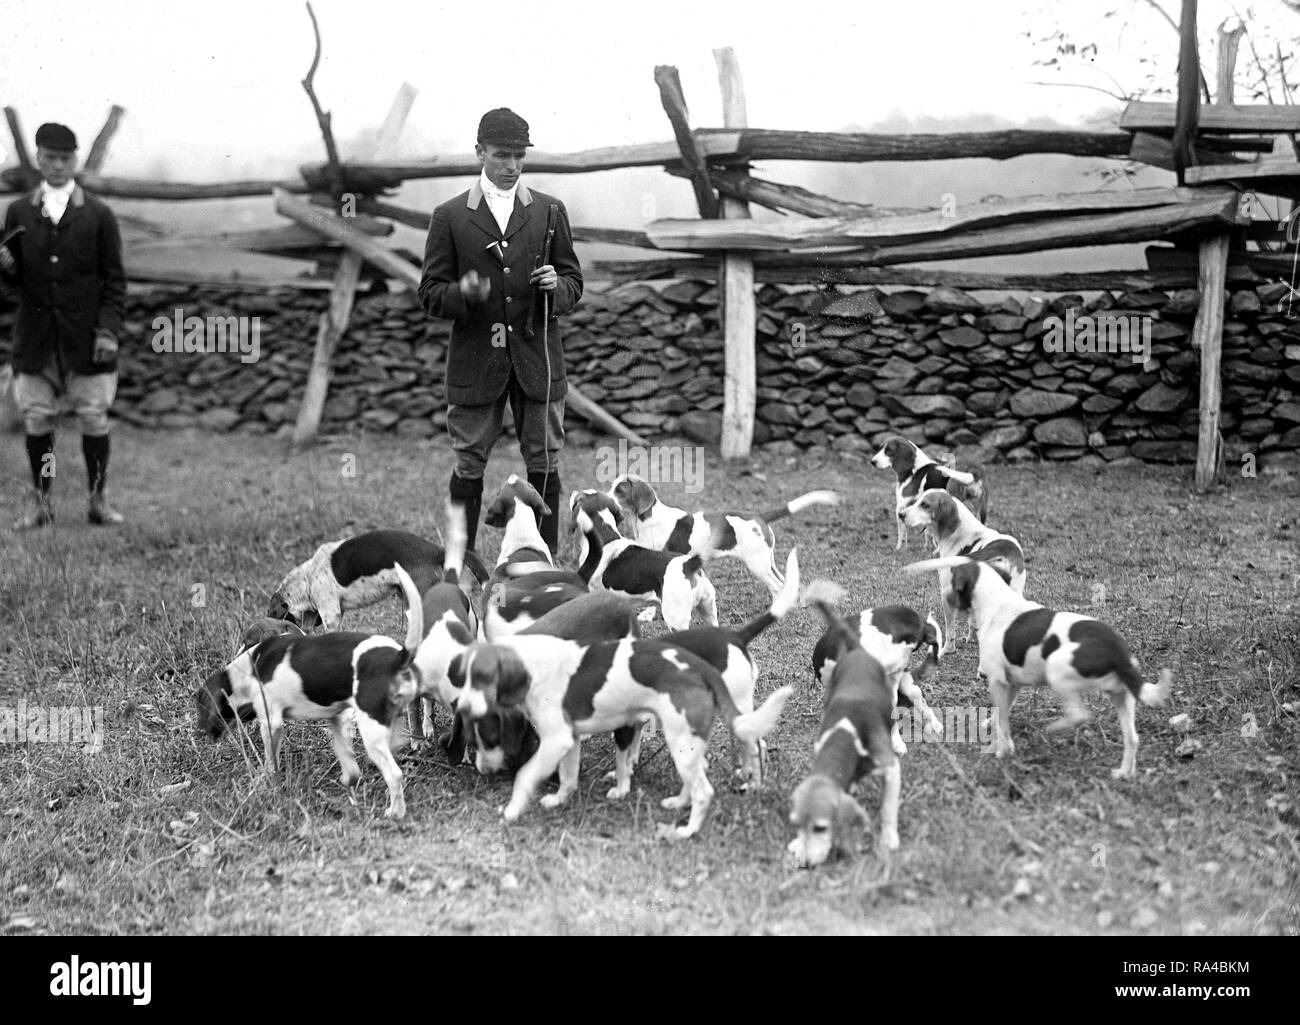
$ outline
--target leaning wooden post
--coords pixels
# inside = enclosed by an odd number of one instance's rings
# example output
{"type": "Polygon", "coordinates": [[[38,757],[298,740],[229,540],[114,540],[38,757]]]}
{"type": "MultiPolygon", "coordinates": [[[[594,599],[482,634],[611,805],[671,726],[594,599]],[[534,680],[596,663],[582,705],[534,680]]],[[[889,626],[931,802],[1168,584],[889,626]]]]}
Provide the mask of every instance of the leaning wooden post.
{"type": "MultiPolygon", "coordinates": [[[[1224,478],[1224,452],[1220,428],[1222,392],[1221,371],[1222,337],[1226,296],[1226,281],[1231,235],[1225,231],[1203,239],[1199,248],[1198,284],[1200,303],[1193,328],[1192,345],[1200,350],[1199,432],[1195,482],[1198,489],[1208,488],[1224,478]]],[[[1231,105],[1234,97],[1234,72],[1239,39],[1245,28],[1240,24],[1231,30],[1226,30],[1227,21],[1219,26],[1215,105],[1231,105]]]]}
{"type": "Polygon", "coordinates": [[[125,111],[121,106],[113,104],[103,125],[93,142],[83,167],[86,172],[97,173],[101,171],[106,160],[109,146],[120,125],[121,118],[125,111]]]}
{"type": "MultiPolygon", "coordinates": [[[[363,262],[362,256],[350,249],[345,249],[336,270],[328,308],[320,317],[315,349],[291,443],[298,446],[310,443],[317,436],[332,373],[333,356],[349,323],[363,262]]],[[[371,153],[362,155],[362,159],[380,159],[388,155],[401,132],[417,91],[407,83],[403,83],[396,96],[371,153]]]]}
{"type": "Polygon", "coordinates": [[[717,199],[711,185],[707,166],[689,126],[688,112],[677,68],[669,65],[657,65],[654,70],[654,79],[660,91],[661,103],[673,129],[683,164],[690,178],[701,218],[711,219],[717,216],[717,199]]]}
{"type": "MultiPolygon", "coordinates": [[[[756,318],[753,258],[745,254],[729,252],[722,256],[719,270],[724,338],[724,403],[720,453],[725,459],[749,457],[752,446],[756,401],[756,318]]],[[[747,115],[742,76],[732,47],[713,50],[717,66],[723,105],[723,127],[728,128],[747,128],[747,115]]],[[[747,202],[723,196],[720,203],[720,215],[725,218],[750,218],[747,202]]]]}

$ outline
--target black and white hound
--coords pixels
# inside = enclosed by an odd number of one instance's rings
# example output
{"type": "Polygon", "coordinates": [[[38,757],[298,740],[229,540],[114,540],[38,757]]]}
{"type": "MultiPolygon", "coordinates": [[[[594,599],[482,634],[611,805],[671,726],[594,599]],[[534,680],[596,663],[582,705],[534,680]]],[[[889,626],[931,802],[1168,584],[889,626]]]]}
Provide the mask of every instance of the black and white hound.
{"type": "Polygon", "coordinates": [[[354,716],[369,758],[382,772],[390,795],[385,817],[403,818],[405,809],[402,773],[391,752],[394,724],[421,688],[414,660],[423,631],[420,596],[409,574],[398,564],[394,571],[408,602],[408,628],[405,647],[385,636],[350,632],[336,632],[306,636],[287,634],[270,637],[240,652],[227,666],[213,673],[196,693],[198,730],[213,740],[219,740],[236,717],[243,719],[251,707],[260,727],[267,773],[274,776],[278,771],[279,744],[284,722],[291,719],[329,720],[343,785],[352,786],[361,777],[344,724],[354,716]]]}
{"type": "Polygon", "coordinates": [[[740,559],[755,577],[767,586],[774,596],[780,592],[783,581],[776,567],[775,536],[769,524],[817,505],[836,505],[841,495],[831,490],[813,491],[759,514],[697,511],[693,513],[664,504],[649,483],[639,477],[624,474],[616,478],[607,492],[626,514],[626,533],[631,539],[648,548],[679,554],[697,554],[706,564],[714,558],[729,556],[740,559]]]}
{"type": "MultiPolygon", "coordinates": [[[[923,619],[919,613],[907,606],[889,605],[864,609],[852,626],[862,648],[881,665],[893,691],[895,703],[913,708],[924,717],[929,728],[942,735],[943,725],[926,701],[917,681],[928,682],[938,670],[943,640],[942,631],[932,615],[923,619]],[[913,655],[924,650],[924,658],[914,677],[909,667],[913,655]]],[[[813,675],[829,693],[834,670],[844,639],[843,631],[830,626],[817,641],[812,654],[813,675]]],[[[907,751],[896,721],[891,734],[894,751],[901,757],[907,751]]]]}
{"type": "Polygon", "coordinates": [[[573,529],[581,533],[579,574],[590,587],[610,590],[629,597],[658,601],[664,621],[672,630],[689,629],[693,613],[698,612],[712,627],[718,625],[715,589],[703,571],[703,558],[697,554],[682,554],[650,548],[622,536],[616,528],[620,512],[617,502],[605,494],[595,491],[574,491],[569,498],[573,529]]]}
{"type": "Polygon", "coordinates": [[[855,630],[835,610],[843,589],[826,581],[816,581],[808,586],[804,601],[815,606],[827,621],[836,655],[825,697],[823,715],[809,772],[791,796],[790,822],[799,831],[787,848],[789,858],[796,866],[811,868],[825,862],[834,850],[852,855],[859,835],[870,822],[858,801],[848,792],[854,783],[868,774],[884,777],[879,850],[892,851],[899,847],[898,822],[901,770],[892,742],[894,690],[882,665],[862,648],[855,630]]]}
{"type": "MultiPolygon", "coordinates": [[[[448,634],[468,641],[478,635],[479,621],[472,603],[459,585],[468,540],[464,508],[449,501],[446,508],[446,552],[444,558],[442,579],[423,592],[422,599],[424,633],[416,658],[417,669],[422,671],[419,699],[409,706],[407,721],[412,741],[422,736],[426,740],[435,740],[437,736],[434,717],[434,702],[439,701],[452,711],[452,697],[446,689],[436,685],[437,675],[431,670],[425,673],[421,664],[421,652],[427,661],[432,647],[425,643],[431,634],[448,634]]],[[[453,717],[451,734],[445,739],[444,747],[453,758],[453,748],[457,741],[457,720],[453,717]]]]}
{"type": "Polygon", "coordinates": [[[504,531],[497,563],[484,591],[481,619],[483,637],[490,642],[518,631],[535,622],[548,612],[588,591],[587,583],[575,573],[555,568],[552,554],[537,526],[539,515],[550,515],[550,510],[540,494],[526,481],[511,473],[486,510],[484,521],[487,525],[504,531]]]}
{"type": "MultiPolygon", "coordinates": [[[[344,611],[361,608],[402,593],[395,571],[399,565],[407,571],[421,594],[442,578],[443,547],[402,530],[377,530],[321,545],[312,557],[286,574],[273,594],[267,617],[288,620],[309,630],[321,625],[327,630],[337,630],[344,611]]],[[[475,554],[467,553],[465,563],[481,584],[487,580],[487,573],[475,554]]]]}
{"type": "Polygon", "coordinates": [[[896,550],[902,550],[908,536],[904,515],[907,508],[920,493],[932,489],[945,489],[956,486],[962,489],[960,498],[965,496],[965,488],[975,484],[976,479],[974,475],[937,462],[906,438],[897,435],[889,437],[870,461],[878,469],[893,469],[897,478],[895,489],[895,509],[897,524],[897,537],[896,550]]]}
{"type": "Polygon", "coordinates": [[[994,753],[1000,758],[1014,753],[1009,720],[1010,709],[1021,687],[1049,685],[1065,705],[1065,715],[1046,727],[1050,733],[1074,728],[1092,717],[1083,699],[1092,692],[1105,692],[1116,708],[1125,745],[1121,766],[1111,772],[1116,779],[1135,776],[1138,739],[1135,722],[1135,699],[1147,705],[1160,705],[1169,697],[1173,672],[1163,668],[1156,683],[1143,682],[1139,664],[1125,639],[1109,626],[1085,615],[1055,611],[1023,598],[981,557],[951,557],[921,561],[905,568],[908,573],[927,573],[942,564],[952,571],[952,600],[975,617],[980,651],[980,672],[985,676],[996,707],[994,753]]]}
{"type": "MultiPolygon", "coordinates": [[[[471,733],[458,715],[443,746],[453,764],[459,764],[465,755],[467,738],[472,735],[475,741],[475,766],[482,775],[516,770],[536,752],[537,738],[520,707],[495,706],[477,720],[471,733]]],[[[639,636],[635,626],[635,616],[642,604],[604,591],[582,594],[513,633],[554,636],[585,643],[639,636]]],[[[416,657],[424,691],[434,695],[454,710],[465,683],[465,656],[477,641],[453,623],[442,625],[435,623],[423,639],[416,657]]]]}
{"type": "MultiPolygon", "coordinates": [[[[938,556],[945,557],[976,554],[1000,574],[1017,594],[1023,594],[1026,578],[1024,552],[1018,540],[1011,535],[998,532],[982,524],[967,506],[945,491],[934,489],[923,492],[908,508],[905,515],[907,526],[926,528],[935,539],[938,556]]],[[[949,569],[944,567],[939,569],[939,582],[945,620],[946,644],[943,654],[954,650],[957,614],[958,610],[946,597],[951,586],[949,569]]],[[[967,640],[970,634],[970,625],[968,621],[967,640]]]]}
{"type": "MultiPolygon", "coordinates": [[[[775,690],[758,710],[746,714],[737,709],[718,670],[678,645],[638,639],[583,644],[550,636],[516,634],[497,644],[478,644],[464,655],[464,674],[467,684],[458,702],[458,713],[471,722],[484,717],[493,705],[523,707],[541,737],[537,753],[516,773],[511,800],[503,811],[507,823],[519,819],[540,782],[560,768],[560,788],[540,801],[547,809],[563,804],[577,787],[580,758],[579,737],[639,724],[650,714],[658,720],[683,786],[680,794],[660,801],[664,808],[690,808],[689,822],[675,831],[680,838],[692,836],[700,829],[714,792],[706,774],[708,739],[717,713],[722,712],[740,743],[755,744],[774,727],[793,688],[775,690]]],[[[618,780],[626,778],[625,752],[616,753],[618,780]]],[[[621,797],[617,783],[610,797],[621,797]]]]}

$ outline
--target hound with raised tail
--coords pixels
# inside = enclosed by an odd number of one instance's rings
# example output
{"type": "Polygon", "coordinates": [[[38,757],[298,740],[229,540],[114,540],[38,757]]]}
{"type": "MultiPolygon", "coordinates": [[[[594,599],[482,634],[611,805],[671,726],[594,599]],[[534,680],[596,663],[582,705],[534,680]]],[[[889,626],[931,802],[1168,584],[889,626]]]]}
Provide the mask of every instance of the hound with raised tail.
{"type": "MultiPolygon", "coordinates": [[[[930,729],[942,736],[943,725],[926,701],[915,678],[924,684],[938,671],[943,640],[942,632],[933,615],[923,618],[914,610],[901,604],[864,609],[853,625],[862,648],[881,665],[892,688],[895,703],[911,708],[924,717],[930,729]],[[914,677],[909,667],[913,655],[924,650],[925,656],[914,677]]],[[[813,675],[829,693],[833,672],[840,654],[844,635],[840,630],[829,627],[815,645],[812,657],[813,675]]],[[[900,735],[899,724],[895,720],[891,734],[894,752],[901,757],[908,750],[900,735]]]]}
{"type": "Polygon", "coordinates": [[[829,489],[808,492],[782,505],[758,514],[698,511],[693,513],[664,504],[649,483],[639,477],[624,474],[616,478],[607,492],[625,513],[628,537],[645,547],[680,554],[696,554],[706,563],[715,558],[730,556],[740,559],[757,579],[766,585],[774,596],[780,593],[783,581],[776,567],[775,536],[769,524],[817,505],[837,505],[842,497],[829,489]]]}
{"type": "Polygon", "coordinates": [[[402,818],[405,813],[402,773],[391,752],[393,728],[404,708],[414,699],[420,687],[414,661],[423,632],[421,598],[409,574],[398,564],[393,568],[408,603],[408,631],[404,647],[386,636],[341,632],[302,636],[288,634],[271,637],[239,653],[228,665],[212,674],[196,694],[198,729],[216,742],[245,709],[252,707],[260,727],[267,773],[273,776],[278,772],[279,743],[285,719],[329,719],[343,784],[350,787],[361,777],[345,730],[345,720],[353,715],[370,759],[382,773],[390,793],[385,817],[402,818]]]}
{"type": "Polygon", "coordinates": [[[697,554],[680,555],[647,547],[622,536],[616,526],[620,513],[618,504],[607,495],[594,491],[574,491],[569,500],[574,529],[582,535],[579,574],[592,588],[606,589],[629,597],[658,601],[664,621],[672,630],[689,629],[694,611],[698,612],[712,627],[718,625],[715,589],[702,570],[703,558],[697,554]]]}
{"type": "MultiPolygon", "coordinates": [[[[444,558],[442,579],[423,592],[422,601],[424,633],[415,659],[421,682],[419,700],[412,702],[407,713],[408,728],[413,741],[419,737],[432,741],[437,738],[434,716],[434,700],[440,700],[451,712],[454,696],[437,683],[438,674],[425,666],[436,643],[443,635],[452,636],[468,644],[478,633],[478,619],[472,604],[459,585],[467,543],[467,527],[464,507],[449,500],[446,505],[446,550],[444,558]],[[426,643],[434,634],[438,635],[434,644],[426,643]]],[[[444,744],[445,749],[453,743],[457,720],[453,719],[453,733],[444,744]]]]}
{"type": "MultiPolygon", "coordinates": [[[[788,556],[782,588],[766,611],[734,630],[714,626],[700,627],[670,632],[657,638],[661,642],[679,645],[707,662],[721,674],[732,700],[742,713],[753,711],[759,670],[749,651],[749,646],[760,634],[783,618],[798,601],[800,576],[796,549],[792,549],[788,556]]],[[[762,781],[765,745],[761,740],[757,744],[744,746],[733,754],[737,788],[742,789],[762,781]]],[[[633,768],[639,756],[640,730],[634,739],[630,760],[633,768]]],[[[618,782],[625,794],[630,786],[630,780],[624,779],[618,782]]]]}
{"type": "Polygon", "coordinates": [[[497,563],[484,592],[481,618],[483,638],[493,642],[535,622],[551,610],[588,591],[587,583],[575,573],[555,568],[551,551],[539,532],[538,517],[551,515],[550,508],[533,486],[512,473],[490,503],[484,518],[486,525],[505,530],[497,563]]]}
{"type": "Polygon", "coordinates": [[[833,851],[853,854],[859,833],[870,825],[867,815],[849,792],[851,785],[867,774],[884,776],[879,845],[883,852],[899,848],[898,817],[901,771],[892,743],[894,691],[881,664],[862,648],[857,632],[840,617],[835,607],[842,598],[843,589],[827,581],[815,581],[808,587],[804,600],[820,611],[835,639],[836,657],[825,697],[824,712],[809,773],[791,796],[790,820],[799,833],[787,848],[789,858],[797,867],[814,867],[826,861],[833,851]]]}
{"type": "MultiPolygon", "coordinates": [[[[999,574],[1017,594],[1023,594],[1026,579],[1024,553],[1020,543],[1011,535],[1000,533],[983,525],[967,507],[946,491],[932,489],[922,493],[906,510],[905,519],[908,526],[927,528],[935,538],[938,556],[977,555],[999,574]]],[[[958,609],[946,599],[951,586],[950,570],[945,567],[939,570],[940,593],[943,601],[947,645],[943,650],[944,655],[955,649],[955,629],[958,609]]],[[[970,635],[970,625],[968,621],[967,641],[970,635]]]]}
{"type": "Polygon", "coordinates": [[[1065,705],[1065,715],[1048,726],[1049,733],[1072,729],[1091,718],[1084,699],[1090,692],[1105,692],[1117,709],[1125,750],[1120,768],[1111,771],[1114,778],[1131,778],[1135,775],[1138,738],[1135,722],[1135,699],[1146,705],[1162,705],[1171,691],[1172,671],[1162,668],[1156,683],[1143,682],[1138,662],[1124,638],[1107,625],[1091,617],[1048,609],[1019,595],[981,556],[930,559],[907,566],[906,573],[927,573],[941,566],[951,569],[953,603],[974,614],[980,649],[980,672],[985,675],[996,708],[994,751],[999,758],[1014,753],[1008,713],[1021,687],[1049,684],[1065,705]]]}
{"type": "Polygon", "coordinates": [[[946,489],[954,485],[961,486],[965,497],[965,489],[977,483],[974,475],[936,462],[913,443],[905,438],[896,435],[890,437],[870,460],[877,469],[893,469],[897,478],[895,490],[895,508],[898,532],[896,550],[901,550],[908,537],[908,526],[903,519],[907,508],[920,493],[932,489],[946,489]]]}
{"type": "MultiPolygon", "coordinates": [[[[395,569],[400,565],[410,576],[421,594],[441,579],[444,548],[409,532],[398,530],[377,530],[320,545],[312,557],[285,575],[272,597],[266,617],[287,620],[308,630],[322,625],[326,630],[337,630],[344,611],[369,606],[401,591],[395,569]]],[[[471,552],[464,561],[482,585],[487,580],[486,570],[471,552]]]]}
{"type": "MultiPolygon", "coordinates": [[[[458,713],[471,722],[483,718],[492,706],[523,707],[541,737],[538,752],[516,774],[512,796],[503,813],[507,823],[520,818],[538,784],[559,767],[560,790],[542,798],[543,808],[561,806],[577,787],[580,756],[578,737],[635,725],[651,714],[657,718],[682,783],[681,793],[660,802],[667,809],[690,808],[689,822],[675,831],[683,839],[699,831],[714,793],[706,775],[708,740],[716,714],[721,710],[740,743],[754,744],[774,728],[792,689],[784,686],[773,693],[760,708],[745,715],[734,704],[718,671],[679,645],[635,639],[585,644],[548,636],[515,634],[499,644],[475,646],[465,654],[464,671],[467,685],[458,703],[458,713]]],[[[622,796],[612,789],[610,798],[622,796]]]]}

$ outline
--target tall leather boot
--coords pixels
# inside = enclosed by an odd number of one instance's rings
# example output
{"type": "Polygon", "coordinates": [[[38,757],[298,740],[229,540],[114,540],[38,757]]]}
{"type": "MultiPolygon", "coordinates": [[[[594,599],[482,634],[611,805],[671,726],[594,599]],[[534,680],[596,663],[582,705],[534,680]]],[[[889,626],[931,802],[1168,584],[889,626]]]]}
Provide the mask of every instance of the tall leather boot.
{"type": "Polygon", "coordinates": [[[98,436],[82,436],[83,455],[85,460],[90,495],[89,499],[88,520],[92,525],[114,525],[124,522],[124,516],[109,506],[104,496],[104,491],[110,448],[110,440],[108,435],[98,436]]]}
{"type": "Polygon", "coordinates": [[[52,524],[54,519],[50,493],[54,471],[53,467],[54,439],[53,432],[40,435],[26,435],[26,448],[33,481],[32,508],[13,523],[12,528],[17,531],[37,529],[52,524]]]}
{"type": "Polygon", "coordinates": [[[559,504],[561,484],[557,468],[548,474],[529,472],[527,478],[530,485],[537,490],[551,511],[549,515],[537,514],[539,533],[550,549],[553,558],[558,557],[559,504]]]}

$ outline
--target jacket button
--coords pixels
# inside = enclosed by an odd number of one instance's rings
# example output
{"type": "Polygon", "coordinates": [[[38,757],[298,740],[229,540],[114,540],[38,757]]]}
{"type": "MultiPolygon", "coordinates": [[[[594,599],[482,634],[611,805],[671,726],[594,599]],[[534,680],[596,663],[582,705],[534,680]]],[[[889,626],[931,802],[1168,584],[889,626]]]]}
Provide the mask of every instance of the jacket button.
{"type": "Polygon", "coordinates": [[[512,301],[512,297],[507,296],[505,300],[507,304],[511,303],[512,301]]]}
{"type": "Polygon", "coordinates": [[[509,267],[504,267],[503,269],[503,273],[507,274],[511,272],[509,267]]]}
{"type": "Polygon", "coordinates": [[[503,240],[501,243],[502,248],[508,248],[509,244],[507,240],[503,240]]]}
{"type": "Polygon", "coordinates": [[[58,256],[56,255],[51,255],[50,260],[51,263],[57,263],[58,261],[58,256]]]}

